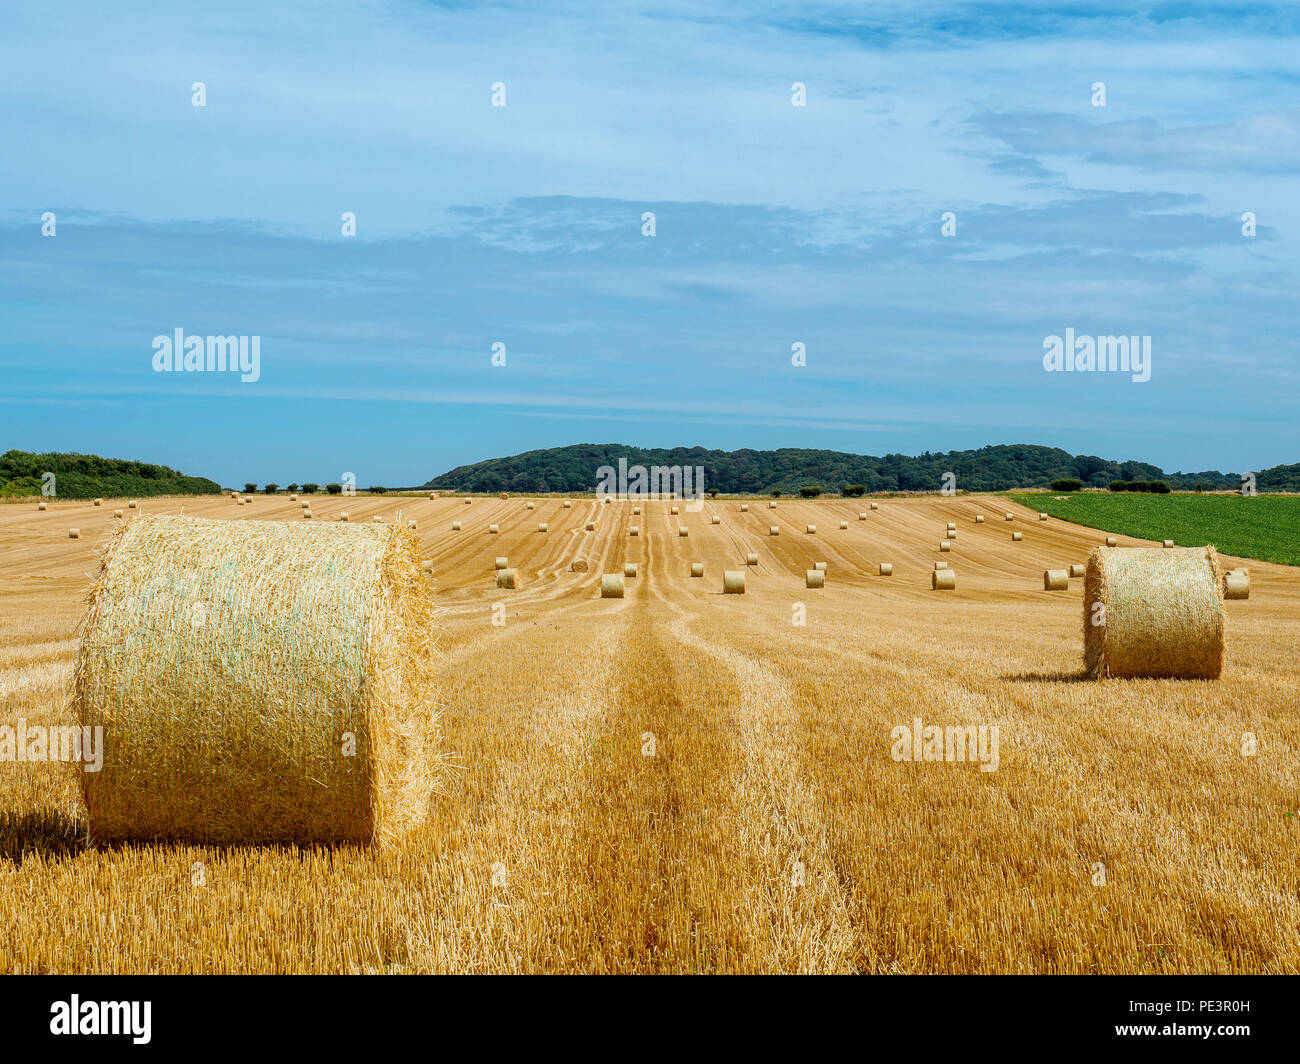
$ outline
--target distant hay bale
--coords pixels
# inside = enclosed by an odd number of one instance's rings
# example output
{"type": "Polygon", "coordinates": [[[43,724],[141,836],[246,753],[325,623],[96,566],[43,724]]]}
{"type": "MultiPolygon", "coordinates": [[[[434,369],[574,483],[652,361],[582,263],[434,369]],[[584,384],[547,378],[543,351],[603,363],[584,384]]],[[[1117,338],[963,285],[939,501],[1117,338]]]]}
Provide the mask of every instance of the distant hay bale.
{"type": "Polygon", "coordinates": [[[462,526],[462,522],[458,520],[452,522],[452,530],[457,531],[461,530],[462,526]]]}
{"type": "Polygon", "coordinates": [[[495,582],[498,589],[516,589],[518,585],[517,569],[507,567],[496,572],[495,582]]]}
{"type": "Polygon", "coordinates": [[[1043,577],[1044,585],[1044,590],[1049,591],[1065,590],[1068,589],[1068,571],[1063,569],[1050,569],[1044,571],[1043,577]]]}
{"type": "Polygon", "coordinates": [[[633,509],[633,516],[641,516],[641,506],[637,505],[633,509]]]}
{"type": "Polygon", "coordinates": [[[1014,515],[1008,511],[1005,515],[1005,519],[1008,523],[1014,521],[1014,515]]]}
{"type": "Polygon", "coordinates": [[[405,526],[409,529],[415,530],[417,528],[417,524],[416,520],[412,519],[408,519],[405,526]]]}
{"type": "Polygon", "coordinates": [[[942,552],[951,552],[951,543],[945,539],[944,541],[940,541],[938,549],[942,552]]]}
{"type": "Polygon", "coordinates": [[[509,498],[508,493],[503,491],[499,493],[499,499],[505,500],[509,498]]]}
{"type": "Polygon", "coordinates": [[[754,552],[748,552],[746,556],[746,562],[747,566],[757,566],[759,563],[758,553],[754,552]]]}
{"type": "Polygon", "coordinates": [[[671,515],[679,515],[679,507],[675,505],[670,507],[670,511],[671,515]]]}
{"type": "Polygon", "coordinates": [[[635,525],[631,525],[629,529],[629,537],[639,537],[639,526],[635,525]]]}
{"type": "Polygon", "coordinates": [[[491,523],[488,527],[488,534],[499,534],[499,525],[495,523],[491,523]]]}
{"type": "Polygon", "coordinates": [[[1041,511],[1038,515],[1039,521],[1044,521],[1048,520],[1048,514],[1041,511]]]}
{"type": "Polygon", "coordinates": [[[955,540],[957,537],[957,531],[954,529],[948,529],[945,534],[946,539],[951,540],[955,540]]]}
{"type": "Polygon", "coordinates": [[[68,539],[80,539],[80,532],[78,528],[70,528],[68,531],[68,539]]]}
{"type": "Polygon", "coordinates": [[[687,526],[679,526],[679,538],[687,538],[689,534],[689,530],[687,526]]]}
{"type": "Polygon", "coordinates": [[[128,509],[134,509],[138,508],[138,501],[133,499],[128,502],[128,509]]]}
{"type": "Polygon", "coordinates": [[[625,562],[623,568],[623,575],[625,579],[635,579],[638,575],[638,563],[632,562],[625,562]]]}
{"type": "Polygon", "coordinates": [[[811,535],[816,535],[816,525],[810,524],[806,526],[806,534],[811,535]]]}
{"type": "Polygon", "coordinates": [[[881,562],[878,565],[878,575],[883,576],[888,576],[892,575],[893,569],[893,563],[881,562]]]}
{"type": "Polygon", "coordinates": [[[428,496],[430,500],[437,499],[438,497],[438,493],[434,491],[430,491],[428,496]]]}
{"type": "Polygon", "coordinates": [[[932,590],[950,590],[955,589],[955,571],[950,569],[932,571],[932,590]]]}
{"type": "Polygon", "coordinates": [[[1022,541],[1023,537],[1023,533],[1016,531],[1018,532],[1013,532],[1011,538],[1013,542],[1018,542],[1022,541]]]}
{"type": "Polygon", "coordinates": [[[603,574],[601,582],[601,598],[624,598],[624,577],[620,574],[603,574]]]}
{"type": "Polygon", "coordinates": [[[608,505],[612,503],[612,497],[608,495],[605,495],[602,500],[603,505],[608,505]]]}
{"type": "Polygon", "coordinates": [[[690,571],[690,576],[693,578],[702,578],[704,574],[704,568],[703,563],[697,562],[691,564],[690,571]]]}
{"type": "Polygon", "coordinates": [[[389,843],[424,822],[438,771],[438,681],[433,643],[433,602],[414,536],[399,528],[327,523],[308,529],[285,522],[221,521],[143,514],[120,527],[107,549],[94,585],[75,671],[74,716],[82,727],[103,727],[103,768],[81,774],[91,836],[102,843],[128,839],[220,845],[266,843],[389,843]]]}
{"type": "Polygon", "coordinates": [[[858,512],[858,520],[863,521],[867,519],[867,512],[858,512]]]}
{"type": "Polygon", "coordinates": [[[544,522],[540,522],[537,527],[538,533],[546,533],[549,531],[549,527],[548,523],[544,522]]]}
{"type": "Polygon", "coordinates": [[[311,520],[313,517],[312,511],[310,509],[302,511],[302,516],[304,520],[311,520]]]}
{"type": "Polygon", "coordinates": [[[1176,545],[1172,539],[1164,539],[1163,542],[1163,548],[1167,549],[1172,548],[1176,545]]]}
{"type": "Polygon", "coordinates": [[[230,499],[234,500],[238,499],[239,495],[238,491],[230,491],[230,499]]]}
{"type": "Polygon", "coordinates": [[[530,510],[535,509],[535,505],[532,501],[526,502],[526,508],[530,510]]]}
{"type": "Polygon", "coordinates": [[[720,517],[717,515],[711,515],[711,524],[716,525],[720,524],[720,517]]]}
{"type": "Polygon", "coordinates": [[[956,524],[953,522],[946,522],[946,530],[951,531],[956,531],[956,524]]]}
{"type": "Polygon", "coordinates": [[[47,510],[47,503],[43,501],[38,503],[38,510],[43,511],[47,510]]]}
{"type": "Polygon", "coordinates": [[[823,572],[827,571],[828,565],[827,561],[819,561],[814,563],[814,569],[823,572]]]}
{"type": "Polygon", "coordinates": [[[100,508],[103,504],[103,498],[95,498],[93,501],[93,505],[100,508]]]}
{"type": "Polygon", "coordinates": [[[495,570],[503,570],[509,568],[508,557],[504,556],[497,556],[494,561],[494,566],[495,570]]]}
{"type": "Polygon", "coordinates": [[[946,561],[936,561],[934,564],[934,569],[937,570],[945,569],[949,568],[949,563],[946,561]]]}
{"type": "Polygon", "coordinates": [[[725,570],[724,575],[724,594],[745,594],[746,586],[746,570],[725,570]]]}
{"type": "Polygon", "coordinates": [[[293,502],[297,502],[298,498],[297,494],[290,494],[289,501],[293,502]]]}
{"type": "Polygon", "coordinates": [[[806,571],[806,587],[812,589],[819,589],[824,587],[825,579],[825,573],[815,569],[806,571]]]}
{"type": "Polygon", "coordinates": [[[574,572],[587,572],[589,568],[587,561],[581,558],[576,558],[571,564],[570,569],[574,572]]]}
{"type": "Polygon", "coordinates": [[[773,525],[769,529],[769,536],[779,536],[779,526],[773,525]]]}
{"type": "Polygon", "coordinates": [[[1075,579],[1086,576],[1086,566],[1083,564],[1069,564],[1069,578],[1075,579]]]}
{"type": "Polygon", "coordinates": [[[585,526],[585,530],[589,532],[595,531],[596,527],[595,522],[588,521],[585,526]]]}
{"type": "Polygon", "coordinates": [[[839,523],[840,530],[848,530],[848,522],[843,520],[842,519],[839,523]]]}
{"type": "Polygon", "coordinates": [[[749,504],[741,504],[740,509],[741,512],[748,512],[749,508],[749,504]]]}
{"type": "Polygon", "coordinates": [[[1250,582],[1249,575],[1246,571],[1239,569],[1232,569],[1224,575],[1224,598],[1231,600],[1243,600],[1249,598],[1250,590],[1250,582]]]}
{"type": "Polygon", "coordinates": [[[571,508],[571,501],[565,500],[562,505],[564,509],[571,508]]]}
{"type": "Polygon", "coordinates": [[[1196,548],[1094,548],[1088,561],[1084,600],[1085,658],[1089,675],[1123,677],[1219,678],[1225,651],[1225,633],[1222,603],[1222,580],[1214,547],[1196,548]]]}
{"type": "Polygon", "coordinates": [[[303,509],[309,509],[311,504],[309,500],[302,500],[300,503],[300,507],[303,509]]]}
{"type": "Polygon", "coordinates": [[[464,498],[463,502],[466,506],[472,503],[472,499],[468,498],[464,498]]]}
{"type": "Polygon", "coordinates": [[[1105,541],[1105,545],[1109,547],[1113,547],[1117,546],[1117,538],[1114,536],[1107,536],[1105,541]]]}
{"type": "Polygon", "coordinates": [[[241,506],[245,505],[246,501],[244,498],[240,497],[235,500],[237,505],[241,506]]]}
{"type": "Polygon", "coordinates": [[[768,508],[773,509],[777,508],[777,503],[774,501],[768,501],[768,508]]]}
{"type": "Polygon", "coordinates": [[[976,515],[975,520],[976,523],[985,523],[985,519],[984,515],[980,514],[981,515],[976,515]]]}
{"type": "Polygon", "coordinates": [[[879,506],[878,502],[870,502],[870,510],[878,510],[879,506]]]}
{"type": "Polygon", "coordinates": [[[120,509],[116,509],[112,512],[115,519],[121,519],[123,516],[123,511],[120,509]]]}

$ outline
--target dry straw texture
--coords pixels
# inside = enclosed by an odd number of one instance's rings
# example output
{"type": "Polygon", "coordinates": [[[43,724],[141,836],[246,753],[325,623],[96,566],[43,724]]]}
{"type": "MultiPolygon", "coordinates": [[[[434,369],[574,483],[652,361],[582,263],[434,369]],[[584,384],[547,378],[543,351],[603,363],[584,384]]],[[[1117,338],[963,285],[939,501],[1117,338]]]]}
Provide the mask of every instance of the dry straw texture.
{"type": "Polygon", "coordinates": [[[1074,579],[1084,577],[1086,574],[1086,566],[1083,564],[1071,564],[1069,567],[1069,578],[1074,579]]]}
{"type": "Polygon", "coordinates": [[[500,589],[517,589],[518,585],[518,573],[516,568],[504,568],[496,573],[495,579],[496,587],[500,589]]]}
{"type": "Polygon", "coordinates": [[[878,575],[883,576],[888,576],[892,575],[893,569],[893,563],[882,562],[878,564],[878,575]]]}
{"type": "Polygon", "coordinates": [[[1157,548],[1095,548],[1089,559],[1085,584],[1084,607],[1085,659],[1090,676],[1140,677],[1219,678],[1226,649],[1220,572],[1214,547],[1170,549],[1157,548]]]}
{"type": "Polygon", "coordinates": [[[1068,571],[1061,569],[1053,569],[1051,570],[1045,570],[1043,575],[1044,589],[1048,591],[1064,590],[1068,589],[1068,571]]]}
{"type": "Polygon", "coordinates": [[[955,572],[950,569],[932,571],[932,590],[948,590],[955,589],[955,572]]]}
{"type": "Polygon", "coordinates": [[[1244,571],[1233,569],[1224,576],[1224,598],[1232,600],[1243,600],[1249,598],[1250,590],[1249,574],[1244,571]]]}
{"type": "Polygon", "coordinates": [[[99,773],[81,773],[90,831],[99,841],[164,839],[210,844],[273,842],[391,842],[424,821],[438,776],[438,719],[432,597],[422,574],[417,538],[404,530],[339,524],[313,526],[144,515],[120,528],[108,545],[94,585],[75,670],[74,712],[81,726],[104,727],[104,765],[99,773]],[[356,741],[353,757],[344,754],[348,734],[356,741]]]}
{"type": "Polygon", "coordinates": [[[819,570],[808,570],[806,573],[806,587],[812,589],[824,588],[825,577],[825,573],[819,570]]]}
{"type": "Polygon", "coordinates": [[[622,574],[603,574],[601,584],[601,598],[624,598],[624,580],[622,574]]]}
{"type": "Polygon", "coordinates": [[[724,573],[724,594],[745,594],[746,570],[726,570],[724,573]]]}

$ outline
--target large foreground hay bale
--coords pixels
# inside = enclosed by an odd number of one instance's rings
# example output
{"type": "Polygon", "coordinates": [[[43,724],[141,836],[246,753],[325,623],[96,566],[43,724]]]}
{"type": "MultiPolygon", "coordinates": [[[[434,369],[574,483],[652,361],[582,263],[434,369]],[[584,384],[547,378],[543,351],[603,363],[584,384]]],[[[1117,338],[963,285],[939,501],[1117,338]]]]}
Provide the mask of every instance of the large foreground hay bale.
{"type": "Polygon", "coordinates": [[[508,567],[496,572],[495,582],[498,589],[516,589],[518,585],[518,578],[517,569],[508,567]]]}
{"type": "Polygon", "coordinates": [[[724,573],[724,594],[745,594],[746,570],[726,570],[724,573]]]}
{"type": "Polygon", "coordinates": [[[1090,676],[1141,677],[1217,678],[1221,674],[1225,647],[1225,635],[1218,561],[1213,547],[1195,548],[1094,548],[1089,559],[1085,584],[1084,607],[1085,658],[1090,676]]]}
{"type": "Polygon", "coordinates": [[[819,589],[824,587],[825,577],[825,573],[819,570],[806,570],[806,587],[812,589],[819,589]]]}
{"type": "Polygon", "coordinates": [[[1068,571],[1060,569],[1050,569],[1044,571],[1044,590],[1049,591],[1064,590],[1068,589],[1068,571]]]}
{"type": "Polygon", "coordinates": [[[624,577],[620,574],[603,574],[601,584],[601,598],[624,598],[624,577]]]}
{"type": "Polygon", "coordinates": [[[417,538],[406,529],[338,523],[313,525],[143,515],[122,527],[109,544],[94,584],[75,671],[74,712],[82,727],[103,727],[103,769],[82,777],[91,836],[99,840],[174,840],[204,844],[343,842],[390,842],[424,821],[437,773],[438,718],[431,592],[423,574],[417,538]]]}
{"type": "Polygon", "coordinates": [[[1224,576],[1224,598],[1232,600],[1243,600],[1249,598],[1250,590],[1249,574],[1244,569],[1232,569],[1224,576]]]}
{"type": "Polygon", "coordinates": [[[888,576],[892,575],[893,569],[893,563],[881,562],[878,565],[878,575],[883,576],[888,576]]]}
{"type": "Polygon", "coordinates": [[[932,590],[950,590],[955,589],[955,571],[951,569],[944,569],[932,571],[932,590]]]}

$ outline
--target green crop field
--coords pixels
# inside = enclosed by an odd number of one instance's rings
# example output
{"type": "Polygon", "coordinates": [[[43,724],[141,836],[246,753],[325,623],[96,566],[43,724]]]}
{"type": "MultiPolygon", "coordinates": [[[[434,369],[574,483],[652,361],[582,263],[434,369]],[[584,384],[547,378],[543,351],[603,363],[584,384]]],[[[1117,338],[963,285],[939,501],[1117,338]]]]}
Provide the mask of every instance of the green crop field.
{"type": "Polygon", "coordinates": [[[1061,496],[1038,494],[1011,494],[1006,496],[1033,509],[1089,527],[1152,540],[1172,539],[1178,546],[1197,546],[1209,543],[1226,554],[1300,566],[1300,496],[1255,496],[1225,495],[1113,493],[1088,492],[1061,496]]]}

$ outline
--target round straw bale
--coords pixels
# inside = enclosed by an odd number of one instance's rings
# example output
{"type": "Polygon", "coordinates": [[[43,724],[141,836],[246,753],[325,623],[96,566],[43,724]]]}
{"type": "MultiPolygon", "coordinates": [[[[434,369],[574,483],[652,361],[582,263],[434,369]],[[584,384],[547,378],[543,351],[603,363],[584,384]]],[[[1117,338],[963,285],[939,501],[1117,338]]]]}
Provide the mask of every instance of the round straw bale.
{"type": "Polygon", "coordinates": [[[499,492],[499,498],[504,500],[509,498],[508,493],[504,492],[499,492]]]}
{"type": "Polygon", "coordinates": [[[130,500],[128,504],[128,508],[133,509],[138,508],[138,504],[137,500],[130,500]]]}
{"type": "Polygon", "coordinates": [[[1250,590],[1250,581],[1248,573],[1242,570],[1233,569],[1224,576],[1224,598],[1231,600],[1241,600],[1249,598],[1250,590]]]}
{"type": "Polygon", "coordinates": [[[951,543],[945,539],[944,541],[940,541],[938,549],[942,552],[950,552],[951,548],[951,543]]]}
{"type": "Polygon", "coordinates": [[[1065,590],[1068,588],[1068,574],[1067,570],[1061,569],[1050,569],[1044,571],[1043,577],[1044,585],[1044,590],[1048,591],[1065,590]]]}
{"type": "Polygon", "coordinates": [[[741,504],[740,509],[741,512],[748,512],[749,508],[748,504],[741,504]]]}
{"type": "Polygon", "coordinates": [[[464,505],[468,505],[472,503],[472,499],[468,498],[464,498],[464,505]]]}
{"type": "Polygon", "coordinates": [[[526,508],[530,510],[535,509],[535,505],[532,501],[526,502],[526,508]]]}
{"type": "Polygon", "coordinates": [[[391,842],[424,821],[437,773],[438,717],[431,589],[423,577],[416,537],[400,528],[207,520],[176,516],[143,515],[121,527],[107,549],[92,595],[76,665],[73,710],[81,727],[103,727],[103,768],[81,774],[91,836],[100,841],[131,839],[217,844],[391,842]]]}
{"type": "Polygon", "coordinates": [[[300,503],[300,507],[303,509],[309,509],[311,504],[309,500],[302,500],[300,503]]]}
{"type": "Polygon", "coordinates": [[[308,509],[303,511],[302,512],[303,519],[309,520],[313,518],[312,511],[308,509]]]}
{"type": "Polygon", "coordinates": [[[777,503],[774,501],[769,501],[768,506],[769,509],[773,509],[777,508],[777,503]]]}
{"type": "Polygon", "coordinates": [[[825,572],[827,571],[828,563],[825,561],[819,561],[814,563],[814,569],[825,572]]]}
{"type": "Polygon", "coordinates": [[[843,520],[839,522],[839,526],[840,530],[848,530],[848,522],[843,520]]]}
{"type": "Polygon", "coordinates": [[[687,526],[679,526],[679,538],[686,538],[689,534],[689,530],[687,526]]]}
{"type": "Polygon", "coordinates": [[[47,510],[47,503],[43,501],[38,503],[38,510],[43,511],[47,510]]]}
{"type": "Polygon", "coordinates": [[[711,515],[711,524],[716,525],[720,524],[720,517],[717,515],[711,515]]]}
{"type": "Polygon", "coordinates": [[[878,575],[883,576],[888,576],[892,575],[893,569],[893,563],[881,562],[878,565],[878,575]]]}
{"type": "Polygon", "coordinates": [[[73,539],[80,539],[80,532],[78,528],[70,528],[68,531],[68,538],[73,539]]]}
{"type": "Polygon", "coordinates": [[[1018,542],[1022,541],[1023,537],[1023,533],[1016,531],[1018,532],[1013,532],[1011,537],[1013,542],[1018,542]]]}
{"type": "Polygon", "coordinates": [[[578,557],[571,564],[570,569],[574,572],[587,572],[589,568],[587,561],[578,557]]]}
{"type": "Polygon", "coordinates": [[[114,518],[119,519],[123,518],[123,511],[120,509],[114,509],[113,514],[114,518]]]}
{"type": "Polygon", "coordinates": [[[1105,541],[1105,545],[1109,547],[1113,547],[1117,546],[1117,537],[1113,536],[1107,536],[1105,541]]]}
{"type": "Polygon", "coordinates": [[[932,590],[950,590],[955,589],[955,571],[951,569],[944,569],[932,571],[932,590]]]}
{"type": "Polygon", "coordinates": [[[1048,514],[1041,511],[1038,515],[1039,521],[1048,521],[1048,514]]]}
{"type": "Polygon", "coordinates": [[[587,522],[585,526],[585,530],[589,532],[595,530],[596,526],[594,522],[587,522]]]}
{"type": "Polygon", "coordinates": [[[462,526],[462,522],[458,520],[452,522],[452,530],[457,531],[461,530],[462,526]]]}
{"type": "Polygon", "coordinates": [[[95,498],[93,502],[94,506],[99,507],[103,505],[103,498],[95,498]]]}
{"type": "Polygon", "coordinates": [[[612,503],[612,497],[608,495],[605,495],[602,500],[604,505],[608,505],[612,503]]]}
{"type": "Polygon", "coordinates": [[[638,563],[632,562],[625,562],[623,569],[623,576],[627,579],[632,579],[637,577],[638,573],[638,563]]]}
{"type": "Polygon", "coordinates": [[[513,568],[505,568],[496,572],[496,587],[502,589],[516,589],[518,585],[517,569],[513,568]]]}
{"type": "Polygon", "coordinates": [[[408,519],[406,523],[406,527],[413,530],[417,528],[417,524],[416,520],[412,519],[408,519]]]}
{"type": "Polygon", "coordinates": [[[1216,678],[1221,674],[1225,648],[1221,579],[1214,547],[1196,548],[1094,548],[1088,561],[1083,612],[1086,665],[1091,676],[1216,678]]]}
{"type": "Polygon", "coordinates": [[[858,520],[862,521],[867,519],[867,512],[858,512],[858,520]]]}
{"type": "Polygon", "coordinates": [[[946,522],[946,529],[949,531],[956,531],[956,524],[953,522],[946,522]]]}
{"type": "Polygon", "coordinates": [[[488,526],[488,534],[499,534],[499,524],[493,523],[488,526]]]}
{"type": "Polygon", "coordinates": [[[1163,548],[1173,548],[1175,545],[1173,539],[1164,539],[1163,542],[1163,548]]]}
{"type": "Polygon", "coordinates": [[[542,522],[538,524],[538,533],[545,533],[549,531],[549,526],[547,522],[542,522]]]}
{"type": "Polygon", "coordinates": [[[562,505],[564,509],[571,508],[571,500],[565,500],[562,505]]]}
{"type": "Polygon", "coordinates": [[[696,562],[691,564],[690,575],[693,578],[701,578],[704,574],[704,568],[703,563],[696,562]]]}
{"type": "Polygon", "coordinates": [[[671,515],[679,515],[679,507],[675,505],[670,508],[671,515]]]}
{"type": "Polygon", "coordinates": [[[293,502],[297,502],[298,498],[297,494],[289,494],[289,501],[293,502]]]}
{"type": "Polygon", "coordinates": [[[779,526],[773,525],[769,529],[769,536],[779,536],[779,526]]]}
{"type": "Polygon", "coordinates": [[[878,510],[879,506],[878,502],[870,502],[870,510],[878,510]]]}
{"type": "Polygon", "coordinates": [[[497,556],[494,561],[494,566],[495,570],[503,570],[509,568],[508,557],[504,556],[497,556]]]}
{"type": "Polygon", "coordinates": [[[814,589],[824,588],[825,580],[825,573],[819,570],[808,570],[806,573],[806,587],[814,589]]]}
{"type": "Polygon", "coordinates": [[[951,540],[955,540],[957,537],[957,533],[955,529],[950,529],[945,532],[946,539],[951,540]]]}
{"type": "Polygon", "coordinates": [[[438,498],[438,493],[433,491],[429,492],[429,499],[434,499],[438,498]]]}
{"type": "Polygon", "coordinates": [[[629,533],[630,537],[639,537],[639,526],[635,525],[631,525],[629,529],[629,533]]]}
{"type": "Polygon", "coordinates": [[[934,564],[934,569],[937,570],[945,569],[949,568],[949,563],[946,561],[936,561],[934,564]]]}
{"type": "Polygon", "coordinates": [[[1083,564],[1071,564],[1069,567],[1069,578],[1074,579],[1084,577],[1086,574],[1086,566],[1083,564]]]}
{"type": "Polygon", "coordinates": [[[754,552],[748,552],[746,556],[746,562],[747,566],[757,566],[759,563],[758,553],[754,552]]]}
{"type": "Polygon", "coordinates": [[[241,506],[245,505],[247,500],[242,497],[236,499],[237,505],[241,506]]]}
{"type": "Polygon", "coordinates": [[[624,598],[624,579],[622,574],[603,574],[601,582],[601,598],[624,598]]]}
{"type": "Polygon", "coordinates": [[[638,505],[633,507],[633,515],[638,517],[641,513],[641,507],[638,505]]]}
{"type": "Polygon", "coordinates": [[[984,515],[980,514],[981,515],[976,515],[975,519],[975,523],[984,523],[985,521],[984,515]]]}
{"type": "Polygon", "coordinates": [[[746,570],[724,570],[724,594],[745,594],[746,570]]]}
{"type": "Polygon", "coordinates": [[[806,526],[806,534],[812,535],[816,534],[816,526],[811,524],[806,526]]]}
{"type": "Polygon", "coordinates": [[[1008,523],[1014,521],[1014,515],[1008,511],[1005,515],[1005,519],[1008,523]]]}

